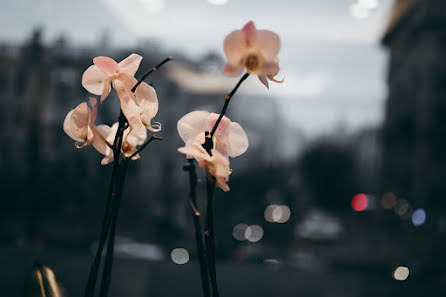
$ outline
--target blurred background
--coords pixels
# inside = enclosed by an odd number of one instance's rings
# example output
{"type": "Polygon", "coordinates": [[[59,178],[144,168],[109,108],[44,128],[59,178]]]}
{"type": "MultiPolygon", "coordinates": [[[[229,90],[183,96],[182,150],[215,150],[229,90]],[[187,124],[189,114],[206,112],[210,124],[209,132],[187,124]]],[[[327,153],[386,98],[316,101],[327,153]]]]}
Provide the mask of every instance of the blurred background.
{"type": "MultiPolygon", "coordinates": [[[[175,150],[183,144],[176,131],[176,122],[186,113],[198,109],[219,112],[225,96],[238,80],[221,75],[224,58],[222,46],[224,36],[253,19],[258,28],[277,32],[283,41],[280,56],[282,84],[273,84],[268,92],[255,76],[249,78],[231,102],[227,115],[246,129],[251,144],[246,154],[232,160],[231,193],[215,192],[216,216],[217,271],[221,296],[356,296],[445,296],[446,280],[444,248],[446,243],[446,9],[445,0],[280,0],[274,1],[252,0],[1,0],[0,7],[0,167],[1,188],[0,227],[0,289],[2,297],[24,296],[24,283],[35,259],[53,269],[67,296],[81,296],[97,242],[111,166],[100,166],[101,157],[91,146],[78,151],[61,126],[67,112],[89,97],[79,80],[96,55],[110,56],[119,61],[134,52],[145,57],[136,78],[169,55],[175,59],[149,78],[158,92],[160,110],[155,120],[162,122],[164,141],[151,144],[143,153],[140,161],[131,163],[119,219],[111,296],[201,297],[200,279],[188,196],[188,174],[182,170],[186,159],[175,150]]],[[[98,123],[113,124],[119,115],[119,102],[114,94],[100,108],[98,123]]],[[[199,184],[200,210],[204,207],[205,185],[199,184]]]]}

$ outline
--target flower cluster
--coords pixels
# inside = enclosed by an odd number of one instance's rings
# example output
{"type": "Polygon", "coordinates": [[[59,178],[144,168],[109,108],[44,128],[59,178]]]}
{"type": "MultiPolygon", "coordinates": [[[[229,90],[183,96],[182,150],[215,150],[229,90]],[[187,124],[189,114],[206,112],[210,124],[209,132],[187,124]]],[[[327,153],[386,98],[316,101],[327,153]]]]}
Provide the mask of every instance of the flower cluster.
{"type": "MultiPolygon", "coordinates": [[[[94,64],[85,71],[82,77],[82,86],[91,93],[100,96],[101,103],[106,99],[113,86],[119,98],[122,112],[127,120],[128,128],[124,131],[121,152],[125,157],[131,157],[138,160],[137,147],[145,142],[147,137],[147,129],[155,133],[161,130],[160,123],[151,123],[158,111],[158,101],[156,92],[152,86],[142,82],[133,93],[133,89],[137,82],[134,76],[142,59],[140,55],[132,54],[125,59],[118,63],[109,57],[97,57],[92,60],[94,64]]],[[[63,124],[64,130],[68,136],[77,141],[76,147],[80,148],[90,144],[99,152],[105,156],[100,164],[107,164],[114,160],[112,145],[118,129],[118,123],[114,123],[111,127],[106,125],[95,126],[95,122],[98,112],[98,106],[96,98],[90,98],[91,110],[86,102],[80,104],[68,113],[63,124]]]]}
{"type": "Polygon", "coordinates": [[[225,74],[233,76],[241,75],[246,69],[245,74],[231,93],[226,98],[225,105],[221,113],[221,120],[217,121],[220,115],[203,111],[194,111],[182,117],[178,122],[177,128],[180,136],[186,145],[177,150],[188,157],[197,160],[199,167],[206,169],[208,173],[215,177],[216,185],[225,191],[229,191],[228,180],[231,173],[229,157],[236,157],[244,153],[248,147],[248,138],[242,127],[237,123],[224,116],[229,101],[236,91],[239,85],[246,79],[249,74],[256,74],[265,86],[269,87],[268,79],[280,83],[284,81],[278,81],[274,77],[279,71],[279,60],[277,56],[280,49],[280,39],[278,35],[268,30],[257,30],[254,24],[251,20],[240,30],[233,31],[224,39],[224,50],[227,60],[223,70],[225,74]],[[206,147],[210,142],[211,147],[206,147]]]}

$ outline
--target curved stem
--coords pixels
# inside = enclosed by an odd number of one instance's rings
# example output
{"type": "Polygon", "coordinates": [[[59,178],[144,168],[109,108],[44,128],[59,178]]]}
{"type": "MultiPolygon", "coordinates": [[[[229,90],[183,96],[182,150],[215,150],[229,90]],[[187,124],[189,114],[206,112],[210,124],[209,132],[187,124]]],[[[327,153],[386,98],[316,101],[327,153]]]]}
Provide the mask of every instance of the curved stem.
{"type": "Polygon", "coordinates": [[[243,81],[247,79],[249,75],[249,73],[245,73],[239,81],[234,88],[225,98],[225,102],[221,112],[213,128],[210,133],[211,138],[212,138],[221,120],[225,114],[228,106],[231,99],[234,95],[240,86],[243,82],[243,81]]]}
{"type": "Polygon", "coordinates": [[[172,60],[174,58],[171,56],[165,59],[157,65],[152,68],[151,70],[144,74],[141,78],[135,85],[132,89],[132,90],[130,91],[135,92],[138,86],[151,74],[156,71],[166,63],[172,60]]]}
{"type": "Polygon", "coordinates": [[[142,144],[138,150],[128,157],[127,158],[127,159],[131,159],[139,153],[151,142],[156,139],[157,140],[163,140],[163,138],[161,137],[159,137],[154,134],[153,134],[149,140],[147,140],[143,145],[142,144]]]}

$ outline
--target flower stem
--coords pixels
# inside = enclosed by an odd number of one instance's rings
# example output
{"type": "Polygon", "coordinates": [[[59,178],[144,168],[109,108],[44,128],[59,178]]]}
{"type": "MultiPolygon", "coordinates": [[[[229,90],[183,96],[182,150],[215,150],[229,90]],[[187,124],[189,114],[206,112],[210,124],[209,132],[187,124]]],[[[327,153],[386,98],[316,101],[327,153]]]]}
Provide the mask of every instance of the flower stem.
{"type": "MultiPolygon", "coordinates": [[[[116,197],[114,203],[113,211],[111,219],[110,235],[109,240],[107,246],[106,259],[105,259],[103,275],[101,282],[100,292],[99,296],[104,297],[108,296],[108,292],[110,284],[113,262],[114,249],[115,239],[117,220],[119,212],[120,205],[122,198],[122,194],[129,161],[127,158],[123,158],[121,164],[119,164],[118,177],[116,185],[116,197]]],[[[120,161],[116,160],[114,161],[118,163],[120,161]]]]}
{"type": "MultiPolygon", "coordinates": [[[[107,249],[106,258],[101,285],[101,294],[107,295],[109,285],[112,266],[111,262],[113,258],[114,251],[113,247],[115,234],[116,223],[120,202],[117,195],[122,189],[128,164],[128,160],[124,158],[121,165],[118,163],[121,156],[121,150],[123,139],[123,133],[128,127],[128,122],[121,109],[120,111],[118,129],[116,133],[112,147],[115,161],[113,165],[112,174],[109,186],[109,189],[106,200],[106,205],[103,217],[98,246],[93,263],[91,267],[84,295],[86,297],[91,297],[94,295],[103,249],[110,229],[110,237],[107,249]],[[125,172],[118,174],[120,169],[125,172]]],[[[173,58],[168,57],[141,77],[131,91],[134,92],[141,83],[151,74],[173,58]]],[[[152,138],[141,146],[137,153],[141,151],[154,139],[160,139],[153,135],[152,138]]]]}
{"type": "Polygon", "coordinates": [[[150,139],[145,142],[145,143],[140,146],[138,150],[128,157],[127,158],[127,159],[131,159],[139,153],[151,142],[156,139],[157,140],[163,140],[163,138],[161,137],[159,137],[154,134],[153,134],[150,139]]]}
{"type": "Polygon", "coordinates": [[[151,74],[156,71],[166,63],[174,59],[173,58],[171,55],[170,57],[169,57],[165,59],[157,65],[155,66],[150,70],[144,74],[141,78],[135,85],[132,89],[132,90],[130,91],[135,92],[138,86],[151,74]]]}
{"type": "MultiPolygon", "coordinates": [[[[93,263],[91,267],[89,276],[84,295],[86,297],[91,297],[94,295],[99,268],[103,250],[109,229],[110,229],[110,223],[115,206],[113,202],[116,198],[116,185],[119,180],[118,172],[119,168],[119,164],[118,160],[114,160],[111,180],[109,185],[109,189],[106,201],[106,205],[104,213],[97,251],[93,263]]],[[[121,109],[119,118],[119,122],[113,145],[113,154],[119,158],[122,144],[122,139],[125,126],[127,121],[121,109]]]]}
{"type": "Polygon", "coordinates": [[[215,235],[214,230],[213,207],[213,197],[215,186],[215,182],[213,178],[207,170],[207,209],[206,216],[205,233],[206,253],[208,261],[209,267],[209,273],[212,287],[213,297],[218,297],[219,295],[217,284],[216,268],[215,257],[215,235]]]}
{"type": "Polygon", "coordinates": [[[225,98],[225,102],[221,112],[213,128],[210,133],[211,138],[214,136],[215,132],[216,131],[221,120],[225,114],[228,106],[231,99],[234,95],[242,83],[248,78],[249,74],[250,73],[245,73],[239,81],[234,88],[225,98]]]}
{"type": "Polygon", "coordinates": [[[210,297],[209,271],[206,259],[206,252],[201,229],[200,214],[196,207],[197,201],[196,187],[198,178],[197,179],[196,168],[194,163],[194,159],[188,159],[187,165],[183,167],[184,170],[189,172],[189,180],[190,188],[189,197],[192,211],[194,226],[196,241],[198,257],[199,259],[202,288],[204,297],[210,297]]]}

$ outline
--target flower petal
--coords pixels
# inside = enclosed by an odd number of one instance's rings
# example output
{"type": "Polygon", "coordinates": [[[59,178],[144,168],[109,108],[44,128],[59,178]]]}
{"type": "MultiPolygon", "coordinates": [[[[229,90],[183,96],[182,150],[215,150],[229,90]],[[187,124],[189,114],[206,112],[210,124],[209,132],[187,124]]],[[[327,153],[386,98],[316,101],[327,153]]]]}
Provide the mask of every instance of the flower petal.
{"type": "Polygon", "coordinates": [[[212,174],[216,179],[216,186],[222,188],[226,192],[230,190],[226,182],[229,180],[229,176],[231,173],[229,159],[221,154],[217,150],[213,149],[212,152],[212,158],[210,163],[208,164],[207,168],[210,174],[212,174]]]}
{"type": "Polygon", "coordinates": [[[248,148],[249,144],[248,138],[244,130],[239,123],[235,122],[231,122],[227,130],[227,143],[226,147],[228,155],[231,157],[235,157],[239,156],[244,153],[245,153],[248,148]]]}
{"type": "Polygon", "coordinates": [[[141,115],[141,119],[143,123],[150,131],[154,132],[158,132],[159,130],[152,126],[151,122],[153,118],[154,118],[158,111],[158,100],[157,95],[155,89],[151,86],[143,82],[138,87],[135,92],[136,101],[142,111],[141,115]]]}
{"type": "Polygon", "coordinates": [[[243,73],[245,67],[241,64],[240,64],[236,66],[230,65],[231,64],[227,64],[224,66],[223,73],[230,76],[237,76],[243,73]]]}
{"type": "Polygon", "coordinates": [[[88,107],[87,103],[83,102],[83,103],[79,104],[75,109],[70,111],[67,115],[64,121],[63,127],[68,136],[77,141],[84,142],[86,141],[88,134],[88,129],[90,114],[90,110],[88,107]]]}
{"type": "Polygon", "coordinates": [[[252,46],[257,49],[261,51],[266,61],[271,61],[272,63],[277,56],[279,52],[281,44],[279,36],[275,33],[267,30],[257,30],[255,34],[255,39],[254,37],[252,46]]]}
{"type": "MultiPolygon", "coordinates": [[[[229,126],[231,122],[231,121],[228,117],[224,116],[223,116],[215,132],[215,136],[218,136],[223,134],[229,126]]],[[[208,117],[208,128],[209,126],[212,130],[217,121],[220,115],[215,113],[210,113],[208,117]]]]}
{"type": "Polygon", "coordinates": [[[253,43],[255,39],[256,31],[257,31],[255,25],[253,21],[249,21],[242,29],[241,31],[243,32],[246,44],[247,47],[250,48],[253,46],[253,43]]]}
{"type": "Polygon", "coordinates": [[[260,74],[262,75],[258,75],[259,80],[263,83],[261,84],[264,84],[267,89],[269,89],[269,84],[267,78],[265,74],[260,74]]]}
{"type": "Polygon", "coordinates": [[[101,95],[100,101],[101,103],[106,99],[109,94],[111,90],[111,85],[112,79],[113,78],[109,77],[104,81],[103,90],[103,91],[101,95]]]}
{"type": "Polygon", "coordinates": [[[243,64],[243,59],[245,55],[247,48],[245,34],[241,30],[237,30],[230,33],[224,40],[224,52],[227,59],[227,63],[235,67],[243,64]]]}
{"type": "Polygon", "coordinates": [[[270,75],[276,75],[279,71],[279,65],[273,62],[268,62],[264,64],[261,70],[262,75],[263,74],[270,75]]]}
{"type": "Polygon", "coordinates": [[[208,119],[210,113],[206,111],[194,111],[185,115],[178,121],[177,125],[177,129],[180,136],[185,143],[186,143],[190,140],[194,139],[197,135],[206,131],[210,131],[211,127],[209,126],[208,119]]]}
{"type": "MultiPolygon", "coordinates": [[[[199,163],[203,164],[203,161],[208,162],[211,160],[211,156],[205,150],[200,142],[193,140],[191,140],[185,143],[187,144],[183,147],[178,148],[179,152],[184,154],[189,158],[195,158],[199,163]]],[[[204,138],[204,133],[202,133],[202,137],[204,138]]]]}
{"type": "Polygon", "coordinates": [[[131,130],[131,137],[129,134],[128,140],[129,144],[133,146],[139,145],[143,144],[147,137],[147,131],[144,125],[141,120],[141,108],[136,104],[136,100],[134,94],[128,89],[125,86],[120,80],[115,80],[114,85],[119,98],[121,102],[121,108],[123,113],[127,119],[131,130]]]}
{"type": "Polygon", "coordinates": [[[93,97],[90,97],[89,100],[90,104],[92,107],[92,109],[90,119],[90,123],[94,123],[97,117],[98,112],[97,107],[97,99],[93,97]]]}
{"type": "Polygon", "coordinates": [[[101,71],[110,76],[116,75],[119,71],[119,67],[117,62],[111,58],[102,56],[98,56],[100,57],[95,57],[93,60],[94,63],[101,71]]]}
{"type": "Polygon", "coordinates": [[[131,91],[138,81],[131,75],[127,73],[123,72],[119,74],[117,80],[120,80],[129,91],[131,91]]]}
{"type": "Polygon", "coordinates": [[[143,58],[143,57],[137,54],[133,53],[119,63],[118,63],[120,70],[121,74],[123,72],[133,76],[135,75],[143,58]]]}
{"type": "Polygon", "coordinates": [[[92,65],[83,73],[82,80],[82,86],[89,92],[96,95],[101,95],[103,92],[105,82],[109,76],[100,70],[99,69],[96,65],[92,65]]]}
{"type": "Polygon", "coordinates": [[[106,125],[98,125],[100,126],[96,126],[93,130],[93,134],[94,134],[92,142],[93,147],[100,153],[105,156],[109,158],[113,159],[113,152],[106,142],[105,139],[110,136],[112,128],[106,125]]]}

